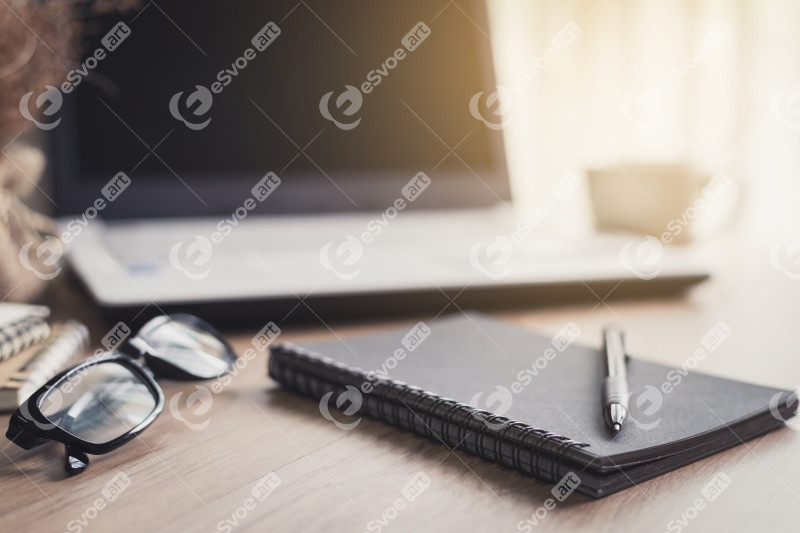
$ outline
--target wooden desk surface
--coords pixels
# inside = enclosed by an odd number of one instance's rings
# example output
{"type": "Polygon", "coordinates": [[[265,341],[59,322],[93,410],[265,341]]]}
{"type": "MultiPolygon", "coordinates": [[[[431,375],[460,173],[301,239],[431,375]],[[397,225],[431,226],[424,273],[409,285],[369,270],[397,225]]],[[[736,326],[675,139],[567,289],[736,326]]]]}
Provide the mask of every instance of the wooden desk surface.
{"type": "MultiPolygon", "coordinates": [[[[371,531],[634,531],[639,532],[797,530],[800,519],[800,432],[786,428],[599,501],[576,493],[550,511],[542,507],[551,489],[531,479],[367,418],[352,431],[343,431],[321,416],[316,403],[284,392],[265,375],[266,353],[260,352],[222,392],[202,394],[201,384],[162,383],[168,405],[159,419],[139,438],[107,456],[94,456],[87,472],[69,480],[62,471],[63,446],[52,444],[27,452],[0,438],[0,513],[4,531],[371,531]],[[713,501],[705,500],[700,490],[719,471],[730,477],[730,485],[713,501]],[[419,471],[430,478],[430,485],[415,498],[407,499],[403,490],[419,471]],[[251,491],[258,481],[273,472],[280,481],[267,497],[259,500],[251,491]]],[[[731,328],[731,337],[699,363],[701,371],[790,389],[800,383],[800,331],[796,321],[800,284],[770,266],[768,249],[738,253],[711,281],[695,288],[688,297],[662,301],[608,302],[498,314],[543,334],[553,334],[570,320],[582,328],[581,343],[600,345],[600,327],[609,320],[622,321],[632,333],[630,352],[638,357],[678,366],[699,346],[703,335],[721,320],[731,328]]],[[[348,336],[397,324],[393,323],[283,328],[282,340],[297,342],[348,336]]],[[[229,334],[240,354],[249,347],[254,330],[229,334]]],[[[68,298],[56,304],[56,314],[70,315],[75,309],[68,298]]],[[[8,417],[2,416],[0,424],[5,429],[8,417]]]]}

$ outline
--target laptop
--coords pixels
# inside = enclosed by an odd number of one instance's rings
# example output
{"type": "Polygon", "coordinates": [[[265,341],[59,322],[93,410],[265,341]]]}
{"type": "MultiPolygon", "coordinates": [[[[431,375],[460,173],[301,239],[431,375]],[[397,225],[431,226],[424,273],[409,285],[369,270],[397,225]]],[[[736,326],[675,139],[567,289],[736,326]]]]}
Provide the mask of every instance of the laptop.
{"type": "MultiPolygon", "coordinates": [[[[398,313],[439,313],[449,306],[529,305],[617,295],[675,293],[707,277],[707,272],[662,248],[644,256],[629,237],[568,241],[539,234],[537,214],[522,215],[513,208],[497,104],[488,97],[496,88],[486,7],[483,2],[406,1],[393,3],[296,1],[218,3],[178,0],[96,20],[97,35],[85,45],[87,61],[67,79],[76,90],[64,94],[60,124],[51,131],[56,200],[64,234],[68,234],[70,267],[111,320],[139,321],[159,312],[190,311],[211,319],[242,323],[311,319],[323,321],[398,313]]],[[[577,177],[568,175],[553,190],[548,206],[575,188],[577,177]]]]}

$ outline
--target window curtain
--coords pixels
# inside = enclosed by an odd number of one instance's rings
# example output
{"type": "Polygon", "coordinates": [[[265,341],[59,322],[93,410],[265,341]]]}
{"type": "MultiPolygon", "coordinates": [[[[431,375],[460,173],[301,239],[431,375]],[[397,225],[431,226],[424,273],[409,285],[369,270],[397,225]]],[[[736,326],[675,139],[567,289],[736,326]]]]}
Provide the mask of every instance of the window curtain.
{"type": "MultiPolygon", "coordinates": [[[[777,238],[778,230],[790,235],[800,230],[800,21],[800,3],[795,0],[539,0],[489,0],[489,17],[498,84],[512,93],[504,130],[514,195],[519,207],[534,208],[566,174],[573,172],[584,178],[586,169],[630,162],[682,162],[708,173],[724,172],[737,182],[740,201],[735,225],[751,236],[777,238]],[[579,31],[571,41],[563,36],[575,33],[575,26],[579,31]]],[[[591,229],[591,208],[585,180],[547,221],[548,227],[577,232],[591,229]]]]}

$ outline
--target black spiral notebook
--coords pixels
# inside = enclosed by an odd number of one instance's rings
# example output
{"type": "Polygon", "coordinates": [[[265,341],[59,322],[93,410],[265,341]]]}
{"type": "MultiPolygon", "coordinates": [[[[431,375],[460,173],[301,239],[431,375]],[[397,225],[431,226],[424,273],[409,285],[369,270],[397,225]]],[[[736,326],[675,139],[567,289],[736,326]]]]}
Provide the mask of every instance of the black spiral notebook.
{"type": "Polygon", "coordinates": [[[601,351],[572,343],[571,332],[551,339],[477,313],[457,314],[393,331],[301,347],[287,343],[272,346],[268,374],[288,389],[320,401],[325,395],[332,408],[358,406],[358,415],[370,416],[549,483],[557,484],[570,474],[578,480],[577,491],[596,497],[609,495],[726,449],[784,425],[784,421],[795,414],[799,402],[793,392],[695,373],[629,358],[627,370],[631,396],[629,416],[619,434],[609,430],[605,424],[600,401],[605,361],[601,351]]]}

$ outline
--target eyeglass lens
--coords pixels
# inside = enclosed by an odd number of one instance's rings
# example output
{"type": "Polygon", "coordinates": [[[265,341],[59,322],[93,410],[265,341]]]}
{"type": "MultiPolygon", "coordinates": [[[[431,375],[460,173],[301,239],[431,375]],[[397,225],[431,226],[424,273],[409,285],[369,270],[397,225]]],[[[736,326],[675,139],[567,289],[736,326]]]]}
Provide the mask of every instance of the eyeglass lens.
{"type": "Polygon", "coordinates": [[[187,321],[175,318],[142,335],[142,339],[151,347],[155,356],[201,379],[205,378],[209,379],[223,374],[231,368],[236,356],[218,339],[213,335],[187,321]]]}
{"type": "Polygon", "coordinates": [[[100,444],[106,443],[123,435],[144,421],[156,408],[156,397],[144,382],[126,367],[113,361],[99,363],[85,368],[62,380],[39,399],[39,408],[43,415],[51,422],[74,436],[91,443],[100,444]]]}

